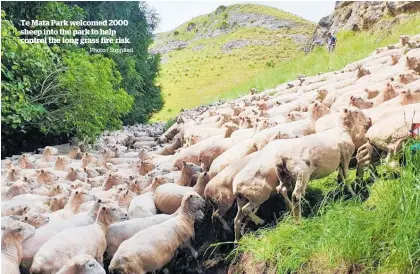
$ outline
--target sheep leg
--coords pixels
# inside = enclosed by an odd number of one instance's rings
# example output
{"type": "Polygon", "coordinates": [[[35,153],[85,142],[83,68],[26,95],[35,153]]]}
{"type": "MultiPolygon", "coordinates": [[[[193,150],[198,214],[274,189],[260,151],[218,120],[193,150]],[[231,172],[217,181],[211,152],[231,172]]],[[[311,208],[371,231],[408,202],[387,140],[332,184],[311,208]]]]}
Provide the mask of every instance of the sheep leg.
{"type": "Polygon", "coordinates": [[[293,204],[288,196],[288,191],[286,187],[281,184],[280,185],[276,187],[277,193],[281,194],[283,198],[285,203],[288,210],[291,211],[293,210],[293,204]]]}
{"type": "Polygon", "coordinates": [[[190,241],[191,240],[189,240],[185,242],[183,246],[184,247],[188,248],[189,249],[192,256],[193,257],[197,260],[198,256],[198,252],[195,250],[190,241]]]}
{"type": "Polygon", "coordinates": [[[294,190],[292,194],[293,212],[293,216],[296,222],[299,222],[301,218],[301,211],[302,213],[301,204],[301,199],[304,194],[306,188],[310,178],[310,173],[308,172],[301,172],[297,177],[297,178],[294,190]]]}
{"type": "Polygon", "coordinates": [[[217,217],[222,224],[223,228],[227,231],[231,233],[232,233],[232,231],[229,226],[225,220],[221,215],[220,213],[220,209],[217,209],[213,214],[214,217],[217,217]]]}
{"type": "Polygon", "coordinates": [[[249,202],[242,208],[243,211],[255,224],[260,225],[264,224],[264,220],[263,220],[257,216],[254,212],[255,212],[258,210],[259,206],[254,205],[249,202]]]}
{"type": "Polygon", "coordinates": [[[347,184],[346,179],[348,178],[349,170],[348,166],[349,166],[350,159],[343,159],[339,169],[339,182],[343,182],[352,196],[356,196],[356,194],[350,184],[347,184]]]}
{"type": "Polygon", "coordinates": [[[234,220],[235,239],[235,242],[238,242],[241,236],[240,229],[241,231],[242,222],[245,215],[242,210],[242,207],[246,204],[245,200],[241,199],[242,198],[237,197],[237,205],[238,211],[236,216],[234,220]]]}

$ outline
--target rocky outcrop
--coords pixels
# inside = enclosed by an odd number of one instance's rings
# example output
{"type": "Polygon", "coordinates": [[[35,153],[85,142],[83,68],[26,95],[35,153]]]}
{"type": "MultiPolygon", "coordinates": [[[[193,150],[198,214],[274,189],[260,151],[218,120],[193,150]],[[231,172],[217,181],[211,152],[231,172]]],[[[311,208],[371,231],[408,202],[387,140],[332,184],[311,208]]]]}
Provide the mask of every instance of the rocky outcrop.
{"type": "MultiPolygon", "coordinates": [[[[226,7],[222,5],[212,13],[206,15],[200,16],[200,19],[193,19],[171,31],[154,35],[154,44],[149,51],[153,54],[159,53],[163,55],[172,51],[184,49],[189,45],[204,39],[210,39],[228,34],[246,28],[251,34],[254,28],[259,28],[271,31],[284,30],[286,34],[291,30],[298,28],[307,29],[307,26],[313,27],[312,23],[296,16],[284,16],[284,18],[279,15],[275,15],[275,12],[269,13],[263,13],[263,11],[245,11],[241,9],[244,5],[240,4],[226,7]]],[[[308,32],[303,33],[293,32],[284,37],[289,38],[298,45],[304,44],[309,38],[308,32]]],[[[221,49],[226,52],[233,49],[255,44],[248,41],[231,41],[221,49]]],[[[263,46],[268,44],[264,40],[263,46]]],[[[194,51],[198,49],[195,46],[194,51]]]]}
{"type": "Polygon", "coordinates": [[[420,2],[416,1],[362,1],[358,2],[354,1],[336,1],[334,12],[330,15],[325,17],[320,20],[308,44],[306,45],[305,50],[308,51],[313,47],[310,47],[314,44],[322,45],[326,40],[327,33],[330,32],[334,34],[341,30],[347,30],[356,31],[369,30],[377,27],[380,29],[387,29],[404,18],[408,17],[414,13],[420,12],[420,2]],[[380,20],[386,18],[390,20],[380,20]]]}

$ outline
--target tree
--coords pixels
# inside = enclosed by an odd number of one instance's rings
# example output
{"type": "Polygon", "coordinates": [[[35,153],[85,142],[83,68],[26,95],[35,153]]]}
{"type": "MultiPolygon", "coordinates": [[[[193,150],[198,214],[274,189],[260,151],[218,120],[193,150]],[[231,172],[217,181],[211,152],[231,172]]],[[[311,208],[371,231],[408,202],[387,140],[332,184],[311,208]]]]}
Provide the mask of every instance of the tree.
{"type": "Polygon", "coordinates": [[[149,8],[147,4],[143,2],[89,2],[69,2],[83,8],[87,13],[86,20],[125,19],[129,21],[129,26],[114,27],[120,37],[128,37],[132,43],[128,45],[119,45],[119,47],[134,48],[134,54],[126,53],[122,54],[112,53],[105,54],[116,62],[118,69],[123,76],[122,85],[127,92],[134,97],[134,102],[133,109],[129,114],[124,117],[124,124],[144,123],[163,107],[163,99],[160,87],[155,85],[155,80],[159,73],[160,55],[150,55],[148,51],[149,46],[153,41],[153,31],[156,27],[159,20],[155,11],[149,8]]]}

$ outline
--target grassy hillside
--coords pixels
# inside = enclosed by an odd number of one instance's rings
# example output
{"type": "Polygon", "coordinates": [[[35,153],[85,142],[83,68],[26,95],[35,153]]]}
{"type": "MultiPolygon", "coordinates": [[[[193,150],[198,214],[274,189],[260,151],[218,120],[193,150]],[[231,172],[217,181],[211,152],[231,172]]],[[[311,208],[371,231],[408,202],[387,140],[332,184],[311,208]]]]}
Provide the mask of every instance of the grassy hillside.
{"type": "Polygon", "coordinates": [[[161,52],[163,61],[160,77],[158,82],[162,85],[166,103],[164,109],[154,118],[162,120],[176,115],[180,109],[194,107],[200,104],[209,103],[221,94],[225,94],[231,90],[247,81],[252,77],[268,69],[302,54],[301,49],[306,39],[313,31],[315,24],[292,14],[273,8],[259,5],[239,4],[226,7],[221,6],[213,13],[194,18],[170,32],[158,34],[151,48],[152,52],[161,52]]]}
{"type": "MultiPolygon", "coordinates": [[[[260,90],[276,87],[278,84],[295,79],[297,74],[315,75],[319,72],[326,72],[340,69],[349,63],[365,58],[377,48],[396,43],[401,35],[412,35],[420,33],[420,15],[417,15],[403,21],[388,31],[382,30],[374,30],[367,32],[362,32],[342,31],[338,33],[336,50],[332,53],[328,53],[324,47],[319,47],[315,49],[309,54],[299,56],[290,61],[282,63],[251,78],[247,81],[226,92],[220,93],[214,100],[221,99],[234,98],[247,92],[250,87],[255,87],[260,90]]],[[[393,20],[391,18],[384,20],[393,20]]]]}
{"type": "MultiPolygon", "coordinates": [[[[411,35],[420,33],[420,15],[402,22],[394,27],[389,31],[359,32],[342,31],[337,34],[338,41],[336,51],[330,55],[323,47],[317,48],[309,54],[305,55],[300,52],[285,57],[284,61],[278,61],[273,68],[263,64],[253,70],[256,74],[252,77],[248,66],[238,66],[236,61],[228,63],[226,58],[206,57],[202,59],[201,53],[194,52],[195,60],[203,64],[198,68],[200,77],[194,78],[185,77],[185,73],[181,75],[171,72],[171,77],[178,80],[175,84],[169,81],[169,91],[163,80],[162,82],[166,96],[166,108],[155,118],[164,119],[177,115],[179,109],[189,107],[222,99],[231,99],[248,92],[251,87],[255,87],[260,90],[271,88],[290,80],[295,79],[297,74],[314,75],[319,72],[325,72],[342,68],[347,64],[361,59],[367,56],[378,47],[385,46],[396,42],[401,34],[411,35]],[[227,81],[229,85],[219,90],[212,90],[206,93],[210,88],[195,89],[185,84],[191,82],[193,86],[208,83],[222,87],[227,81]],[[210,69],[210,73],[221,67],[226,68],[225,74],[221,77],[209,77],[207,73],[200,73],[210,69]],[[239,74],[231,72],[227,68],[236,68],[240,70],[239,74]],[[183,91],[178,89],[178,84],[183,87],[183,91]],[[218,65],[211,65],[214,60],[218,65]],[[225,78],[226,75],[232,78],[225,78]]],[[[251,54],[264,54],[260,51],[253,51],[245,48],[236,50],[244,55],[235,54],[234,58],[249,60],[251,54]]],[[[168,79],[164,77],[167,71],[180,70],[179,66],[171,67],[164,64],[161,80],[168,79]]],[[[179,65],[187,61],[177,60],[179,65]]],[[[179,51],[181,57],[183,51],[179,51]]]]}
{"type": "MultiPolygon", "coordinates": [[[[348,200],[333,200],[327,194],[322,204],[315,215],[304,219],[299,225],[295,224],[289,216],[285,217],[274,229],[262,229],[253,234],[248,234],[242,239],[236,252],[246,253],[252,258],[254,265],[264,261],[269,269],[279,273],[420,273],[420,265],[420,153],[413,155],[408,148],[405,154],[407,162],[397,176],[382,166],[379,178],[368,188],[370,196],[364,203],[359,197],[348,200]]],[[[325,179],[311,182],[312,191],[317,189],[325,193],[334,193],[336,173],[325,179]]]]}

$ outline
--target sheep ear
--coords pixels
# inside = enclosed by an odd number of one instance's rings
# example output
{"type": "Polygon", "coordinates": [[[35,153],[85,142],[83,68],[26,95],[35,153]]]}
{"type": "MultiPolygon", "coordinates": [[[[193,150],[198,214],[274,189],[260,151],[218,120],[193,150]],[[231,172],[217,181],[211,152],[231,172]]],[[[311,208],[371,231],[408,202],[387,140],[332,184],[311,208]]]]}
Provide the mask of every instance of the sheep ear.
{"type": "Polygon", "coordinates": [[[26,212],[30,209],[26,206],[27,207],[24,207],[23,211],[26,212]]]}
{"type": "Polygon", "coordinates": [[[11,232],[18,233],[20,232],[24,229],[22,227],[20,227],[13,229],[13,231],[11,232]]]}

